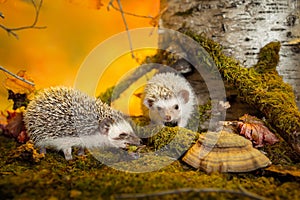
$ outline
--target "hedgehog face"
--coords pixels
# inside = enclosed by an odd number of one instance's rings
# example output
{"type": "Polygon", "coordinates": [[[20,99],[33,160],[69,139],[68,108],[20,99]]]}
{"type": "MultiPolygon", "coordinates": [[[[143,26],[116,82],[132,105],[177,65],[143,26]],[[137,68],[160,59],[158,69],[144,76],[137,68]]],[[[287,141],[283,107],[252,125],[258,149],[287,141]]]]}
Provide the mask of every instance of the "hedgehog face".
{"type": "Polygon", "coordinates": [[[173,98],[165,100],[160,100],[154,103],[150,109],[150,117],[157,118],[159,119],[152,119],[155,121],[161,121],[161,123],[168,126],[171,124],[174,126],[176,126],[179,122],[181,118],[181,104],[178,100],[177,98],[173,98]]]}
{"type": "Polygon", "coordinates": [[[140,139],[135,135],[133,130],[131,126],[128,122],[124,120],[120,120],[120,121],[115,123],[111,121],[110,122],[105,124],[105,128],[102,127],[102,134],[106,134],[111,145],[115,147],[122,148],[126,148],[128,144],[139,145],[140,145],[140,139]]]}
{"type": "Polygon", "coordinates": [[[175,95],[169,98],[160,99],[156,101],[154,101],[151,99],[145,99],[144,103],[149,109],[149,113],[151,120],[157,123],[162,124],[166,126],[176,126],[181,123],[180,122],[182,117],[182,109],[183,105],[187,103],[189,100],[189,94],[187,90],[181,90],[175,95]]]}
{"type": "Polygon", "coordinates": [[[109,139],[113,146],[121,148],[126,148],[128,144],[139,145],[140,145],[140,139],[135,135],[133,130],[129,123],[124,120],[115,124],[111,125],[108,135],[109,139]]]}

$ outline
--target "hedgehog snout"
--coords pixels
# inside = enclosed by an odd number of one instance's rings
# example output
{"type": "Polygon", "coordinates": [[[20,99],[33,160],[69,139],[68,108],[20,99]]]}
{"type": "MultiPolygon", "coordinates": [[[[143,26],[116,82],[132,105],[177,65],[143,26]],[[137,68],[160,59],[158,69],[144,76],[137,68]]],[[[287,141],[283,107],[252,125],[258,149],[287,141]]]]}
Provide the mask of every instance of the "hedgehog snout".
{"type": "Polygon", "coordinates": [[[126,148],[130,145],[134,145],[139,146],[141,145],[141,139],[136,136],[132,135],[131,134],[128,138],[123,140],[119,146],[121,148],[126,148]]]}
{"type": "Polygon", "coordinates": [[[127,145],[140,145],[141,143],[141,142],[140,138],[136,136],[130,124],[124,120],[117,123],[112,124],[110,127],[108,135],[113,146],[114,146],[122,148],[126,148],[127,145]]]}
{"type": "Polygon", "coordinates": [[[133,133],[131,133],[125,140],[124,138],[124,143],[126,146],[129,145],[133,145],[140,146],[142,141],[142,140],[133,133]]]}
{"type": "Polygon", "coordinates": [[[164,120],[167,121],[171,121],[172,117],[171,119],[171,115],[165,115],[164,120]]]}
{"type": "Polygon", "coordinates": [[[138,146],[142,144],[142,141],[139,137],[135,136],[131,136],[131,137],[127,144],[133,145],[137,145],[138,146]]]}

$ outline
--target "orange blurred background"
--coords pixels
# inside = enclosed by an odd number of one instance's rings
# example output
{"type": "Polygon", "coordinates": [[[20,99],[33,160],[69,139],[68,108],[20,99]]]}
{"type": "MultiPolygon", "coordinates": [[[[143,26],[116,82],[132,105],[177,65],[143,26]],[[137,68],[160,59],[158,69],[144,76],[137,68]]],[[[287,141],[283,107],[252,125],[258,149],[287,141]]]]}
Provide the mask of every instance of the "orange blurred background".
{"type": "MultiPolygon", "coordinates": [[[[46,26],[46,29],[29,29],[17,31],[19,39],[7,34],[5,30],[0,29],[0,65],[12,72],[17,73],[20,69],[25,69],[34,81],[37,89],[58,85],[72,86],[78,70],[83,61],[93,48],[103,41],[115,34],[125,31],[125,27],[122,20],[120,12],[113,9],[107,10],[108,0],[101,0],[102,5],[98,10],[96,3],[100,1],[90,0],[85,1],[79,0],[49,0],[43,2],[37,26],[46,26]]],[[[10,27],[17,27],[32,24],[35,16],[34,9],[29,0],[0,0],[0,11],[5,17],[5,19],[0,18],[0,24],[10,27]]],[[[122,4],[125,11],[136,14],[146,16],[156,16],[159,12],[159,0],[122,0],[122,4]]],[[[7,92],[2,83],[4,82],[7,76],[4,72],[0,71],[0,110],[5,110],[11,107],[12,102],[7,101],[7,92]]],[[[129,29],[151,26],[149,18],[142,18],[126,15],[126,19],[128,24],[129,29]]],[[[130,69],[139,65],[129,54],[125,59],[126,61],[122,57],[122,69],[130,69]]],[[[110,86],[117,82],[119,77],[114,76],[110,76],[98,92],[105,91],[110,86]]],[[[154,53],[149,51],[139,53],[140,59],[144,56],[143,54],[154,53]]],[[[115,1],[114,5],[118,6],[115,1]]]]}

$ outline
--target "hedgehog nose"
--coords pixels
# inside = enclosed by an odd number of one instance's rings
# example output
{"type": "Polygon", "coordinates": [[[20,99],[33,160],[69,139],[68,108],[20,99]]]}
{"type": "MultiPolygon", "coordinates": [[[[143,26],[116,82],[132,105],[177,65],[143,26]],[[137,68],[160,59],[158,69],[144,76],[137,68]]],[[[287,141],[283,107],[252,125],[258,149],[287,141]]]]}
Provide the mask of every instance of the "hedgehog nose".
{"type": "Polygon", "coordinates": [[[171,116],[170,115],[166,115],[165,118],[166,121],[170,121],[171,120],[171,116]]]}

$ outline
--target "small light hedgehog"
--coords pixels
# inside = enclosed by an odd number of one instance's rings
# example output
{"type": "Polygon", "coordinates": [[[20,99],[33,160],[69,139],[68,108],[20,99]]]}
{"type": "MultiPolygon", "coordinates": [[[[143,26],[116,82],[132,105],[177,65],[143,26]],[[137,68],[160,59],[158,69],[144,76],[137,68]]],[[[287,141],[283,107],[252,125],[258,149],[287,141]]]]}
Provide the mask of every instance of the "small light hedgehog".
{"type": "Polygon", "coordinates": [[[46,148],[51,147],[57,150],[62,150],[66,160],[72,160],[72,147],[80,147],[79,154],[84,154],[84,147],[89,148],[106,146],[110,146],[124,148],[129,144],[140,145],[140,139],[135,135],[131,126],[120,112],[114,110],[102,101],[91,97],[75,89],[66,87],[51,87],[38,94],[29,104],[24,115],[24,120],[26,128],[30,137],[36,146],[41,148],[41,152],[46,153],[46,148]]]}
{"type": "Polygon", "coordinates": [[[143,103],[149,110],[149,116],[152,122],[156,124],[168,126],[175,126],[186,127],[189,119],[191,115],[195,110],[196,100],[195,95],[190,85],[186,79],[178,74],[171,72],[166,72],[164,73],[159,73],[152,77],[147,83],[144,90],[144,96],[143,103]]]}

